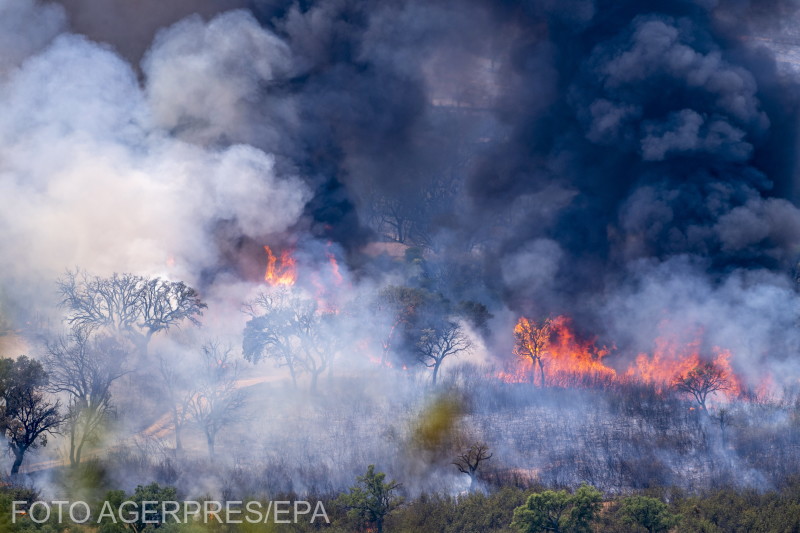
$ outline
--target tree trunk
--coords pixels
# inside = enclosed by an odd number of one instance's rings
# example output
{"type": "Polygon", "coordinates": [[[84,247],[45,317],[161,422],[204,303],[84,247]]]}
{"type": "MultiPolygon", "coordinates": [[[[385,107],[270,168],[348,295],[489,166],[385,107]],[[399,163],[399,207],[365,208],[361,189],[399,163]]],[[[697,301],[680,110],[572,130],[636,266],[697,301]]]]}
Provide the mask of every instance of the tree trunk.
{"type": "Polygon", "coordinates": [[[75,448],[74,454],[72,456],[72,467],[81,463],[82,450],[91,432],[91,419],[87,416],[79,442],[75,448]]]}
{"type": "Polygon", "coordinates": [[[539,363],[541,382],[541,388],[545,388],[545,377],[543,361],[542,361],[540,357],[539,362],[539,363]]]}
{"type": "Polygon", "coordinates": [[[312,371],[311,373],[310,392],[312,393],[316,393],[317,391],[318,378],[321,372],[319,371],[312,371]]]}
{"type": "Polygon", "coordinates": [[[293,386],[295,390],[298,388],[297,382],[297,378],[293,362],[291,360],[287,359],[287,365],[289,369],[292,380],[293,386]]]}
{"type": "Polygon", "coordinates": [[[175,435],[175,444],[176,456],[182,452],[181,426],[179,421],[179,417],[177,408],[173,407],[173,420],[175,435]]]}
{"type": "Polygon", "coordinates": [[[71,425],[70,430],[70,446],[69,455],[70,465],[73,466],[76,464],[75,459],[75,454],[76,444],[75,446],[76,427],[77,421],[71,425]]]}
{"type": "Polygon", "coordinates": [[[11,472],[11,476],[16,476],[18,473],[21,465],[23,461],[26,449],[15,446],[11,447],[15,457],[12,467],[11,472]]]}
{"type": "Polygon", "coordinates": [[[207,443],[209,455],[209,457],[213,459],[215,456],[215,436],[207,432],[206,434],[207,438],[207,443]]]}
{"type": "Polygon", "coordinates": [[[434,365],[433,370],[433,378],[432,382],[434,386],[437,384],[437,380],[440,363],[441,362],[438,362],[434,365]]]}
{"type": "Polygon", "coordinates": [[[77,465],[81,463],[82,450],[86,440],[86,435],[84,435],[76,449],[74,457],[74,461],[73,465],[77,465]]]}

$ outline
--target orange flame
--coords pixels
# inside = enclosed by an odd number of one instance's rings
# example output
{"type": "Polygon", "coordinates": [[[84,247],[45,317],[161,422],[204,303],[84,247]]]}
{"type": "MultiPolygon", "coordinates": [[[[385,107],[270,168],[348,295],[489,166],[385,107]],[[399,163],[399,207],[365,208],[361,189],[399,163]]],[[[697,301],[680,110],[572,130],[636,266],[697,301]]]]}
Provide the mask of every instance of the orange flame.
{"type": "Polygon", "coordinates": [[[329,261],[334,278],[337,285],[341,284],[343,281],[343,277],[340,271],[338,263],[333,253],[327,251],[326,255],[329,261]]]}
{"type": "Polygon", "coordinates": [[[267,265],[264,280],[272,286],[293,286],[296,280],[296,260],[291,256],[291,252],[287,250],[281,251],[280,260],[275,256],[270,247],[265,245],[264,248],[267,255],[267,265]]]}
{"type": "MultiPolygon", "coordinates": [[[[675,379],[686,375],[702,363],[700,346],[701,342],[697,339],[685,345],[680,345],[675,341],[659,338],[655,340],[656,347],[652,355],[644,354],[639,354],[634,362],[627,370],[625,376],[653,384],[661,391],[671,384],[675,379]]],[[[729,398],[741,396],[743,388],[741,381],[732,368],[730,362],[731,354],[729,350],[714,346],[711,350],[714,364],[721,372],[728,385],[724,393],[729,398]]]]}
{"type": "MultiPolygon", "coordinates": [[[[604,359],[611,351],[607,347],[598,348],[593,339],[581,340],[574,334],[569,317],[559,316],[551,320],[538,324],[525,317],[519,319],[514,329],[516,364],[497,374],[501,380],[512,383],[534,382],[533,376],[540,371],[531,354],[540,357],[544,368],[545,382],[550,385],[565,386],[581,385],[599,381],[607,383],[635,380],[652,384],[662,392],[673,383],[676,378],[686,375],[704,360],[701,356],[701,331],[695,340],[685,345],[664,337],[656,339],[653,354],[640,353],[626,371],[620,373],[605,364],[604,359]]],[[[727,389],[722,391],[729,398],[742,396],[743,384],[730,365],[731,351],[714,346],[710,351],[715,365],[727,381],[727,389]]]]}
{"type": "Polygon", "coordinates": [[[518,360],[518,367],[510,372],[501,372],[499,377],[508,382],[534,381],[533,376],[535,371],[532,354],[541,358],[546,383],[564,385],[574,381],[576,377],[606,378],[610,379],[616,377],[616,371],[604,364],[602,360],[610,351],[606,348],[597,348],[592,340],[579,340],[572,331],[569,318],[560,316],[550,321],[539,325],[522,316],[515,327],[515,336],[518,342],[515,350],[518,360]]]}

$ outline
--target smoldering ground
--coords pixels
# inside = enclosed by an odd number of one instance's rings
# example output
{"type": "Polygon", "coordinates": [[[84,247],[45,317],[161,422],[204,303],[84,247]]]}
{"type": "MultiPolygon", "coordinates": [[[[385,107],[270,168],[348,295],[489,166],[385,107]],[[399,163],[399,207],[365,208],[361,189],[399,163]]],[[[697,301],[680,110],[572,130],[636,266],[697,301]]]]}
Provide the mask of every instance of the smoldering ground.
{"type": "MultiPolygon", "coordinates": [[[[35,353],[41,330],[59,330],[64,310],[56,305],[54,281],[75,266],[102,276],[123,272],[181,280],[200,290],[208,304],[204,330],[160,340],[164,353],[181,354],[201,336],[238,348],[246,319],[239,307],[263,289],[264,244],[295,250],[307,280],[316,275],[331,299],[368,302],[387,284],[423,287],[449,301],[482,303],[495,317],[473,334],[485,347],[483,358],[501,365],[510,357],[513,324],[519,316],[568,314],[581,334],[616,349],[609,363],[623,369],[637,354],[651,350],[656,337],[703,330],[704,346],[732,349],[732,366],[753,388],[769,376],[778,390],[797,383],[797,297],[793,278],[800,230],[796,183],[797,78],[791,62],[793,2],[554,2],[412,1],[230,2],[221,7],[187,0],[165,11],[148,2],[134,15],[117,3],[0,1],[0,182],[2,201],[2,322],[35,353]],[[347,282],[335,282],[327,254],[335,256],[347,282]]],[[[363,343],[363,324],[393,324],[385,309],[364,304],[342,336],[350,346],[336,370],[364,387],[358,376],[382,376],[360,394],[333,383],[327,397],[342,416],[329,430],[341,437],[354,412],[366,411],[343,457],[325,458],[332,441],[318,435],[319,416],[330,416],[314,399],[292,393],[293,409],[317,413],[306,417],[277,410],[273,420],[251,405],[272,473],[285,467],[282,489],[311,487],[301,465],[324,464],[331,488],[342,487],[371,459],[403,472],[409,461],[395,460],[411,421],[381,424],[388,412],[417,412],[425,403],[421,375],[405,377],[402,352],[392,356],[393,370],[372,368],[363,343]],[[307,457],[275,456],[288,430],[304,443],[307,457]]],[[[533,438],[474,422],[511,468],[538,469],[566,448],[532,456],[525,444],[533,438]]],[[[562,406],[564,420],[578,421],[585,392],[566,400],[557,393],[536,405],[562,406]]],[[[279,381],[263,385],[254,406],[288,395],[279,381]]],[[[229,459],[250,457],[252,446],[231,430],[229,459]]],[[[244,367],[256,377],[287,379],[266,363],[244,367]]],[[[118,427],[121,442],[148,421],[134,416],[118,427]]],[[[687,418],[677,425],[698,447],[702,428],[687,418]]],[[[147,380],[149,361],[131,361],[139,386],[147,380]]],[[[679,472],[674,449],[664,448],[666,471],[679,472]]],[[[554,422],[551,426],[567,441],[580,430],[554,422]]],[[[529,398],[492,403],[505,408],[540,402],[529,398]]],[[[149,401],[159,406],[159,388],[152,386],[149,401]]],[[[119,385],[118,398],[138,394],[119,385]]],[[[584,443],[593,443],[598,433],[587,430],[584,443]]]]}

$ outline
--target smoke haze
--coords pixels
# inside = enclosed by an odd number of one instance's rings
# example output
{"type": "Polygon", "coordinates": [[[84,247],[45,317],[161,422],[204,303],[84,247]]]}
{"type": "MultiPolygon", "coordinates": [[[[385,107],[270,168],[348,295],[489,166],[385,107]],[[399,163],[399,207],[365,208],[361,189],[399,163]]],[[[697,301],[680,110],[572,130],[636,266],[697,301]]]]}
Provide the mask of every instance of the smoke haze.
{"type": "MultiPolygon", "coordinates": [[[[101,276],[124,272],[183,281],[199,290],[209,305],[203,334],[184,332],[153,351],[177,354],[201,336],[221,338],[238,352],[245,323],[240,307],[264,288],[265,245],[294,251],[303,290],[342,305],[363,302],[340,337],[361,347],[363,324],[392,327],[392,317],[374,301],[382,287],[407,283],[435,292],[446,302],[478,302],[494,315],[484,324],[465,324],[477,349],[464,362],[503,365],[510,356],[518,316],[570,315],[579,335],[615,349],[605,362],[621,372],[661,336],[692,344],[700,335],[704,354],[719,346],[732,351],[731,366],[751,388],[771,379],[776,391],[798,385],[800,336],[795,271],[800,243],[796,155],[800,79],[796,7],[793,2],[537,0],[503,1],[461,0],[173,1],[0,0],[0,228],[0,324],[34,347],[31,322],[61,323],[54,280],[76,267],[101,276]]],[[[382,417],[381,387],[396,387],[397,400],[416,412],[423,407],[421,372],[356,392],[339,383],[338,421],[362,403],[369,420],[382,417]]],[[[348,450],[339,465],[395,455],[402,446],[364,423],[346,438],[367,443],[348,450]]],[[[336,371],[369,376],[376,364],[357,349],[348,351],[336,371]]],[[[259,428],[277,447],[287,414],[270,411],[259,428]]],[[[310,445],[310,456],[322,462],[339,428],[310,445]]],[[[330,488],[345,485],[359,467],[339,472],[328,460],[330,488]]],[[[474,422],[486,434],[507,435],[503,421],[474,422]]],[[[288,376],[261,363],[252,376],[278,381],[288,376]]],[[[577,413],[585,398],[578,393],[563,402],[564,412],[577,413]]],[[[511,435],[507,463],[526,461],[511,435]]],[[[315,417],[298,421],[297,435],[313,435],[315,417]]],[[[389,358],[396,368],[413,362],[403,353],[389,358]]],[[[300,394],[317,416],[323,409],[300,394]]],[[[268,394],[290,394],[275,384],[268,394]]]]}

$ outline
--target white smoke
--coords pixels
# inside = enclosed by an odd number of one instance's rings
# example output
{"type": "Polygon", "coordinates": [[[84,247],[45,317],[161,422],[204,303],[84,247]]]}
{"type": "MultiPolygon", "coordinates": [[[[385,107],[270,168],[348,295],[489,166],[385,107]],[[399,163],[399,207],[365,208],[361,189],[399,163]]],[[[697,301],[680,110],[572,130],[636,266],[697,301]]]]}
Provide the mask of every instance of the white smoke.
{"type": "MultiPolygon", "coordinates": [[[[204,268],[213,268],[218,259],[209,232],[216,221],[232,222],[241,234],[256,237],[282,231],[297,221],[310,192],[298,177],[276,175],[272,156],[250,146],[206,147],[177,140],[166,128],[174,127],[167,108],[205,122],[211,130],[224,131],[227,121],[236,119],[234,110],[273,69],[273,63],[246,60],[231,64],[227,55],[207,64],[183,55],[197,43],[185,40],[188,30],[207,32],[207,42],[224,35],[238,41],[229,43],[212,42],[205,50],[213,56],[219,50],[232,52],[252,39],[252,50],[275,45],[278,66],[283,49],[276,38],[256,33],[255,22],[239,13],[224,15],[205,26],[192,18],[161,36],[147,63],[151,76],[141,87],[132,66],[106,47],[72,34],[63,34],[38,51],[63,24],[63,13],[56,8],[23,2],[17,8],[0,2],[0,11],[29,20],[43,20],[35,32],[30,22],[18,40],[0,40],[0,55],[19,65],[0,85],[0,192],[5,204],[0,223],[4,230],[0,267],[3,271],[4,293],[14,292],[9,285],[49,283],[66,269],[78,266],[102,275],[119,270],[153,275],[171,273],[193,283],[204,268]],[[249,34],[230,25],[251,26],[249,34]],[[185,105],[175,101],[179,94],[185,105]]],[[[9,20],[0,16],[0,26],[9,20]]],[[[9,68],[7,59],[0,70],[9,68]]]]}

